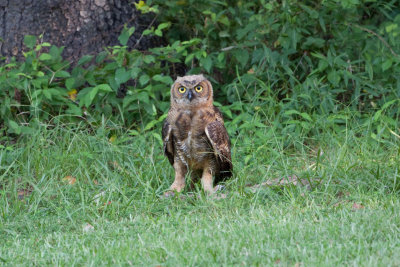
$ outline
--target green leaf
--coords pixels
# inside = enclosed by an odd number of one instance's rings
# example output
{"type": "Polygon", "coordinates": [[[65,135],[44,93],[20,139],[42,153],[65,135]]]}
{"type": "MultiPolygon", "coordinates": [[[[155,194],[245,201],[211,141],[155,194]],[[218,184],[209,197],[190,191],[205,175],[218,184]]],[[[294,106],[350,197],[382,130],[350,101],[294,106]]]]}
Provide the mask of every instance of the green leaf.
{"type": "Polygon", "coordinates": [[[115,79],[115,76],[110,76],[107,80],[107,82],[114,91],[117,92],[120,86],[121,85],[117,83],[115,79]]]}
{"type": "Polygon", "coordinates": [[[149,100],[149,96],[147,92],[141,91],[143,92],[138,93],[137,98],[140,102],[147,103],[151,102],[149,100]]]}
{"type": "Polygon", "coordinates": [[[326,61],[327,59],[325,56],[319,53],[317,53],[311,52],[311,55],[318,58],[326,61]]]}
{"type": "Polygon", "coordinates": [[[50,54],[46,53],[42,53],[39,57],[39,60],[44,61],[53,59],[52,58],[52,56],[50,54]]]}
{"type": "Polygon", "coordinates": [[[228,17],[227,16],[224,16],[220,17],[218,21],[226,26],[230,26],[230,21],[228,17]]]}
{"type": "Polygon", "coordinates": [[[220,31],[218,35],[220,35],[218,36],[222,38],[226,37],[230,37],[230,33],[229,35],[228,31],[220,31]]]}
{"type": "Polygon", "coordinates": [[[36,98],[40,95],[42,94],[43,90],[42,89],[38,89],[34,91],[31,96],[32,99],[36,98]]]}
{"type": "Polygon", "coordinates": [[[131,78],[135,79],[137,78],[139,73],[140,73],[141,69],[137,67],[135,67],[131,69],[131,78]]]}
{"type": "Polygon", "coordinates": [[[157,29],[156,29],[154,33],[155,33],[156,36],[162,37],[162,35],[163,35],[161,30],[157,29]]]}
{"type": "Polygon", "coordinates": [[[309,36],[303,44],[302,43],[302,48],[309,48],[315,46],[313,47],[322,48],[325,44],[325,40],[320,38],[310,37],[309,36]]]}
{"type": "Polygon", "coordinates": [[[107,84],[101,84],[89,89],[89,92],[86,97],[85,95],[84,105],[88,106],[92,104],[94,99],[99,92],[100,91],[107,92],[111,92],[113,91],[109,85],[107,84]]]}
{"type": "Polygon", "coordinates": [[[388,25],[385,27],[386,32],[388,32],[388,33],[398,28],[398,25],[394,23],[392,23],[388,25]]]}
{"type": "Polygon", "coordinates": [[[383,110],[394,104],[396,102],[400,100],[396,99],[393,99],[395,100],[392,100],[388,102],[387,102],[383,105],[381,109],[383,110]]]}
{"type": "Polygon", "coordinates": [[[265,54],[264,49],[260,48],[259,49],[255,49],[252,54],[252,58],[251,63],[262,62],[260,61],[265,60],[265,54]]]}
{"type": "Polygon", "coordinates": [[[164,22],[166,23],[161,23],[157,28],[157,29],[162,30],[169,27],[171,24],[171,22],[164,22]]]}
{"type": "Polygon", "coordinates": [[[15,121],[11,120],[8,121],[9,126],[13,131],[16,134],[20,134],[21,132],[21,128],[15,121]]]}
{"type": "Polygon", "coordinates": [[[258,121],[253,121],[252,124],[256,127],[262,128],[266,128],[267,126],[264,124],[258,121]]]}
{"type": "Polygon", "coordinates": [[[122,68],[118,68],[115,73],[115,80],[117,83],[119,85],[126,82],[130,79],[130,72],[128,71],[123,67],[122,68]]]}
{"type": "Polygon", "coordinates": [[[130,37],[134,32],[135,30],[135,26],[128,28],[125,26],[120,35],[118,38],[118,39],[121,44],[121,45],[126,46],[128,41],[130,37]]]}
{"type": "Polygon", "coordinates": [[[165,119],[168,117],[168,113],[166,113],[164,114],[158,118],[159,123],[160,122],[165,120],[163,119],[165,119]]]}
{"type": "Polygon", "coordinates": [[[322,31],[323,29],[324,34],[326,31],[326,27],[325,22],[323,16],[319,16],[319,26],[320,24],[322,31]]]}
{"type": "Polygon", "coordinates": [[[61,71],[57,71],[55,74],[55,77],[63,78],[67,78],[70,77],[70,73],[66,71],[60,70],[61,71]]]}
{"type": "Polygon", "coordinates": [[[144,109],[148,115],[155,116],[156,114],[156,110],[154,104],[146,103],[143,104],[144,109]]]}
{"type": "Polygon", "coordinates": [[[212,66],[212,60],[210,56],[201,59],[200,62],[200,63],[205,70],[209,73],[210,73],[212,66]]]}
{"type": "Polygon", "coordinates": [[[103,61],[105,60],[108,55],[109,54],[105,51],[103,51],[99,53],[96,57],[96,63],[98,64],[102,62],[103,61]]]}
{"type": "Polygon", "coordinates": [[[68,78],[65,83],[66,88],[69,90],[71,90],[73,87],[75,83],[75,79],[73,78],[68,78]]]}
{"type": "Polygon", "coordinates": [[[309,130],[310,128],[311,130],[312,125],[310,123],[303,121],[299,124],[303,127],[302,128],[309,130]]]}
{"type": "Polygon", "coordinates": [[[157,120],[153,120],[148,123],[147,124],[144,129],[144,131],[150,130],[152,128],[158,123],[160,122],[157,120]]]}
{"type": "Polygon", "coordinates": [[[217,58],[218,62],[222,63],[225,58],[225,53],[221,52],[222,53],[219,53],[217,58]]]}
{"type": "MultiPolygon", "coordinates": [[[[50,56],[51,55],[53,59],[61,59],[61,54],[63,50],[63,48],[61,47],[59,48],[55,46],[51,46],[51,47],[49,51],[50,56]]],[[[42,45],[44,45],[43,43],[42,45]]]]}
{"type": "MultiPolygon", "coordinates": [[[[125,97],[123,100],[123,109],[125,109],[129,106],[131,106],[131,103],[138,100],[137,96],[135,93],[134,95],[130,95],[125,97]]],[[[136,107],[136,104],[135,105],[136,107]]]]}
{"type": "Polygon", "coordinates": [[[52,93],[48,90],[43,90],[43,94],[47,99],[52,100],[52,93]]]}
{"type": "Polygon", "coordinates": [[[106,64],[103,70],[107,71],[110,70],[114,70],[118,68],[118,66],[117,62],[112,62],[107,64],[106,64]]]}
{"type": "Polygon", "coordinates": [[[173,82],[172,78],[168,76],[164,76],[157,74],[152,77],[153,80],[156,81],[169,85],[171,85],[173,82]]]}
{"type": "Polygon", "coordinates": [[[233,54],[238,62],[239,63],[243,66],[246,65],[249,58],[249,54],[247,50],[245,49],[237,49],[239,50],[235,50],[233,54]]]}
{"type": "Polygon", "coordinates": [[[222,111],[228,118],[232,119],[232,113],[230,109],[226,108],[222,109],[222,111]]]}
{"type": "Polygon", "coordinates": [[[26,126],[21,126],[20,129],[21,130],[21,134],[30,135],[35,133],[36,132],[38,131],[35,128],[26,126]]]}
{"type": "Polygon", "coordinates": [[[66,111],[67,114],[71,114],[79,116],[82,116],[82,112],[81,108],[77,106],[74,104],[69,103],[68,106],[69,107],[66,111]]]}
{"type": "Polygon", "coordinates": [[[147,29],[145,30],[141,33],[145,36],[150,34],[153,33],[153,30],[147,29]]]}
{"type": "Polygon", "coordinates": [[[300,116],[305,119],[311,122],[313,122],[313,121],[310,115],[306,113],[300,113],[300,116]]]}
{"type": "Polygon", "coordinates": [[[329,65],[327,61],[325,60],[327,59],[323,59],[319,60],[318,66],[318,70],[320,71],[324,71],[329,65]]]}
{"type": "Polygon", "coordinates": [[[41,71],[37,71],[39,72],[36,72],[36,76],[39,77],[44,77],[45,74],[41,71]]]}
{"type": "Polygon", "coordinates": [[[146,55],[145,57],[144,55],[143,61],[147,64],[154,63],[155,61],[155,57],[151,55],[146,55]]]}
{"type": "Polygon", "coordinates": [[[150,78],[147,74],[142,74],[144,75],[141,75],[139,79],[139,83],[143,86],[147,84],[149,82],[150,78]]]}
{"type": "Polygon", "coordinates": [[[366,71],[368,72],[369,78],[372,82],[374,75],[373,68],[371,63],[367,61],[366,64],[366,71]]]}
{"type": "Polygon", "coordinates": [[[377,122],[380,119],[383,112],[383,111],[393,104],[399,100],[395,99],[385,103],[381,108],[381,109],[377,111],[374,115],[372,119],[373,122],[377,122]]]}
{"type": "Polygon", "coordinates": [[[137,130],[129,130],[128,133],[128,135],[137,136],[140,134],[137,130]]]}
{"type": "Polygon", "coordinates": [[[186,56],[185,60],[185,64],[188,65],[190,64],[193,59],[195,55],[196,54],[191,53],[193,54],[188,54],[190,55],[186,56]]]}
{"type": "Polygon", "coordinates": [[[100,91],[107,92],[111,92],[113,91],[109,85],[107,84],[100,84],[94,87],[95,88],[96,88],[100,91]]]}
{"type": "Polygon", "coordinates": [[[81,65],[85,64],[91,61],[94,56],[92,55],[84,55],[78,62],[77,66],[78,64],[78,66],[81,65]]]}
{"type": "Polygon", "coordinates": [[[378,120],[380,117],[383,111],[383,109],[381,109],[377,111],[374,115],[372,121],[373,119],[373,122],[379,121],[378,120]]]}
{"type": "Polygon", "coordinates": [[[152,136],[158,140],[160,146],[161,145],[163,144],[163,141],[160,135],[161,134],[155,133],[157,132],[152,132],[152,136]]]}
{"type": "Polygon", "coordinates": [[[24,43],[29,49],[33,49],[36,44],[37,40],[37,37],[35,36],[29,35],[25,35],[24,38],[24,43]]]}
{"type": "Polygon", "coordinates": [[[300,115],[300,112],[296,110],[292,110],[294,109],[286,111],[285,110],[284,115],[289,116],[295,114],[300,115]]]}
{"type": "Polygon", "coordinates": [[[252,158],[253,160],[253,155],[247,155],[245,158],[244,162],[246,166],[250,161],[252,158]]]}
{"type": "Polygon", "coordinates": [[[89,98],[85,99],[87,100],[85,104],[87,105],[85,106],[89,106],[91,104],[98,93],[99,89],[98,87],[93,87],[92,89],[87,96],[89,98]]]}
{"type": "Polygon", "coordinates": [[[392,65],[393,61],[391,59],[387,59],[382,65],[382,70],[385,71],[389,69],[392,65]]]}
{"type": "Polygon", "coordinates": [[[330,83],[334,86],[338,86],[339,83],[341,78],[340,77],[336,70],[333,70],[329,72],[327,78],[330,83]]]}
{"type": "Polygon", "coordinates": [[[169,22],[164,22],[166,23],[161,23],[157,28],[154,33],[156,33],[154,34],[161,37],[163,35],[162,30],[169,27],[172,24],[169,22]]]}

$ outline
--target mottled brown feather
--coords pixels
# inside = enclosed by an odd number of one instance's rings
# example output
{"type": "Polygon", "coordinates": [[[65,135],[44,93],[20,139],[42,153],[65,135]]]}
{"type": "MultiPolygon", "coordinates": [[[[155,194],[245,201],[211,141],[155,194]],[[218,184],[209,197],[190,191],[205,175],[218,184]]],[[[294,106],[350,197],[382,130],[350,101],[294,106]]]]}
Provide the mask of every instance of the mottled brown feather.
{"type": "Polygon", "coordinates": [[[208,138],[211,143],[217,158],[219,169],[217,173],[216,171],[215,178],[215,183],[221,182],[227,178],[232,176],[232,166],[230,144],[230,140],[227,132],[224,126],[221,122],[217,120],[208,124],[205,129],[205,132],[208,138]]]}
{"type": "Polygon", "coordinates": [[[174,147],[173,138],[171,134],[171,129],[170,125],[166,119],[163,124],[162,131],[162,136],[164,149],[164,153],[167,157],[171,165],[173,165],[174,161],[174,156],[175,152],[174,151],[174,147]]]}

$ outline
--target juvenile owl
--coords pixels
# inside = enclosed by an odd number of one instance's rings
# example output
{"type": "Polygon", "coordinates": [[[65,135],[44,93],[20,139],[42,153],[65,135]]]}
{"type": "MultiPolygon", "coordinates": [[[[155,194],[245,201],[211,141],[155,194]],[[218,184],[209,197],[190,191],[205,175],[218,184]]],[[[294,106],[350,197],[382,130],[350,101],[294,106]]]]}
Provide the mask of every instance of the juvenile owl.
{"type": "Polygon", "coordinates": [[[189,75],[191,76],[178,77],[171,88],[171,105],[168,116],[164,122],[162,130],[162,135],[164,146],[164,152],[175,171],[175,179],[166,195],[170,195],[175,191],[179,192],[183,190],[185,185],[185,176],[190,169],[191,171],[192,184],[201,177],[202,188],[208,193],[213,193],[213,176],[215,176],[215,184],[232,175],[232,166],[229,136],[225,128],[221,112],[213,104],[213,89],[211,83],[202,75],[189,75]]]}

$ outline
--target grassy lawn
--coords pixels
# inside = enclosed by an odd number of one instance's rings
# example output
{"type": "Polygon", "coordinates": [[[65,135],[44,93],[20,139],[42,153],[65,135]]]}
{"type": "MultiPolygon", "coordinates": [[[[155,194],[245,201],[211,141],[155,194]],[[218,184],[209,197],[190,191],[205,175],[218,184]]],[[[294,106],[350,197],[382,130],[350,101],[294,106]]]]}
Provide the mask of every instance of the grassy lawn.
{"type": "Polygon", "coordinates": [[[339,134],[322,134],[313,140],[277,138],[278,134],[264,140],[262,131],[246,140],[239,135],[233,142],[234,177],[226,184],[226,188],[216,197],[207,197],[199,191],[191,192],[187,189],[182,195],[167,199],[159,198],[172,182],[173,169],[162,154],[158,136],[151,133],[136,138],[117,133],[117,138],[110,143],[110,132],[102,126],[94,131],[74,130],[62,126],[51,130],[42,130],[30,137],[21,139],[14,145],[0,148],[0,261],[6,265],[97,265],[196,266],[229,265],[335,266],[343,265],[378,266],[400,266],[400,260],[400,159],[399,138],[380,142],[373,140],[368,132],[346,130],[339,134]],[[280,178],[292,176],[310,182],[311,186],[278,183],[280,178]],[[271,186],[259,184],[270,180],[271,186]]]}

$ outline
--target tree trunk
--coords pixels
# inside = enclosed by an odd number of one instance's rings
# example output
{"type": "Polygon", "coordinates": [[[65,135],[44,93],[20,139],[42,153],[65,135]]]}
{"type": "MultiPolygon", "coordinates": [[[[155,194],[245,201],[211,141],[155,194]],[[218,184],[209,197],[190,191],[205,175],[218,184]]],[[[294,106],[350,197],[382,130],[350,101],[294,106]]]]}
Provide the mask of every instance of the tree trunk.
{"type": "Polygon", "coordinates": [[[151,17],[141,15],[135,8],[132,0],[76,0],[72,1],[66,0],[0,0],[0,55],[9,58],[13,56],[20,58],[24,50],[23,39],[25,35],[43,35],[43,41],[59,46],[64,46],[64,57],[75,63],[82,55],[95,53],[101,51],[104,47],[119,44],[118,37],[125,23],[136,28],[136,33],[129,39],[128,46],[143,49],[151,47],[154,40],[143,37],[137,45],[141,33],[151,22],[151,17]]]}

